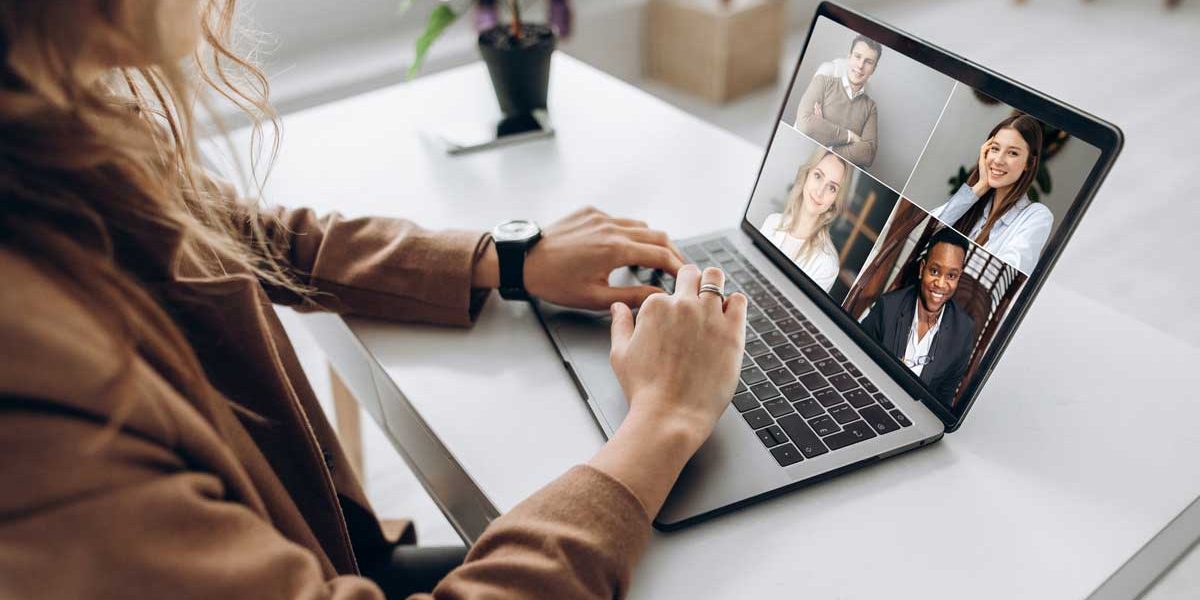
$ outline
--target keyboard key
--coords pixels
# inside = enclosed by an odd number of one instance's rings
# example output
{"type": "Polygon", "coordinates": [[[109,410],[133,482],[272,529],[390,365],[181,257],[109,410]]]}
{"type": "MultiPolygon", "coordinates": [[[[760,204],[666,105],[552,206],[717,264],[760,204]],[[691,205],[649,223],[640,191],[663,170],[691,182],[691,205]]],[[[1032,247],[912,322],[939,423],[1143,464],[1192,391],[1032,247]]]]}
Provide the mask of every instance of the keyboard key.
{"type": "Polygon", "coordinates": [[[760,370],[755,367],[743,370],[741,373],[741,381],[748,385],[754,385],[763,381],[766,380],[766,375],[760,370]]]}
{"type": "Polygon", "coordinates": [[[735,394],[744,392],[748,390],[748,388],[743,382],[739,380],[737,386],[735,390],[735,394]]]}
{"type": "Polygon", "coordinates": [[[795,382],[779,387],[780,390],[789,401],[795,401],[804,399],[810,397],[810,393],[805,389],[803,385],[797,382],[795,382]]]}
{"type": "Polygon", "coordinates": [[[858,408],[874,404],[874,401],[871,396],[861,389],[853,389],[842,394],[843,396],[853,407],[858,408]]]}
{"type": "Polygon", "coordinates": [[[823,348],[818,345],[811,345],[801,349],[802,353],[811,361],[817,361],[831,357],[823,348]]]}
{"type": "Polygon", "coordinates": [[[708,254],[701,245],[697,244],[684,247],[682,250],[688,258],[693,258],[706,256],[708,254]]]}
{"type": "Polygon", "coordinates": [[[798,347],[803,347],[815,343],[815,339],[808,333],[803,331],[789,334],[788,338],[798,347]]]}
{"type": "Polygon", "coordinates": [[[860,413],[865,421],[880,435],[894,431],[900,428],[896,421],[892,419],[884,409],[876,405],[872,405],[862,409],[860,413]]]}
{"type": "Polygon", "coordinates": [[[760,356],[758,356],[754,359],[758,366],[764,371],[770,371],[782,367],[783,363],[773,354],[767,353],[760,356]]]}
{"type": "Polygon", "coordinates": [[[817,340],[823,347],[828,348],[834,347],[832,341],[822,334],[818,334],[815,336],[817,340]]]}
{"type": "Polygon", "coordinates": [[[794,333],[802,330],[802,325],[793,319],[788,318],[776,321],[776,325],[785,333],[794,333]]]}
{"type": "Polygon", "coordinates": [[[837,360],[840,362],[845,362],[849,359],[839,350],[835,348],[830,350],[830,354],[837,360]]]}
{"type": "Polygon", "coordinates": [[[875,433],[864,421],[857,421],[845,425],[843,431],[826,437],[825,441],[831,449],[836,450],[864,440],[876,437],[875,433]]]}
{"type": "Polygon", "coordinates": [[[788,311],[784,306],[776,305],[764,311],[767,316],[776,322],[789,317],[788,311]]]}
{"type": "Polygon", "coordinates": [[[751,387],[751,392],[758,400],[763,401],[780,396],[779,390],[769,381],[764,381],[751,387]]]}
{"type": "Polygon", "coordinates": [[[884,395],[881,393],[876,393],[872,395],[878,403],[886,409],[894,409],[895,407],[893,403],[884,395]]]}
{"type": "Polygon", "coordinates": [[[763,407],[773,416],[777,417],[794,411],[792,407],[784,398],[776,398],[776,399],[764,402],[763,407]]]}
{"type": "Polygon", "coordinates": [[[892,410],[888,412],[897,422],[902,427],[908,427],[912,425],[912,424],[904,414],[898,410],[892,410]]]}
{"type": "Polygon", "coordinates": [[[835,421],[831,417],[823,415],[809,421],[809,424],[816,434],[823,437],[829,435],[839,432],[840,428],[835,421]]]}
{"type": "Polygon", "coordinates": [[[757,308],[753,306],[749,306],[747,309],[746,317],[747,321],[763,317],[763,312],[757,308]]]}
{"type": "Polygon", "coordinates": [[[864,388],[869,392],[873,394],[878,392],[878,388],[874,384],[868,380],[860,380],[864,388]]]}
{"type": "Polygon", "coordinates": [[[768,428],[758,429],[755,433],[758,437],[767,448],[770,448],[779,444],[780,442],[775,440],[774,436],[769,432],[768,428]]]}
{"type": "Polygon", "coordinates": [[[777,425],[772,425],[763,430],[770,433],[773,437],[776,442],[781,443],[788,441],[788,439],[783,430],[777,425]]]}
{"type": "Polygon", "coordinates": [[[748,283],[754,282],[754,276],[745,270],[735,270],[728,273],[729,277],[736,281],[738,283],[744,286],[748,283]]]}
{"type": "Polygon", "coordinates": [[[774,351],[781,360],[786,361],[790,360],[800,355],[800,351],[795,346],[790,343],[785,343],[774,348],[774,351]]]}
{"type": "Polygon", "coordinates": [[[830,383],[840,391],[847,391],[858,387],[857,381],[847,373],[839,373],[829,377],[830,383]]]}
{"type": "Polygon", "coordinates": [[[758,356],[769,352],[769,348],[766,343],[756,339],[756,340],[747,342],[745,346],[745,351],[751,356],[758,356]]]}
{"type": "Polygon", "coordinates": [[[743,417],[753,429],[758,429],[773,424],[768,412],[760,408],[742,414],[743,417]]]}
{"type": "Polygon", "coordinates": [[[744,369],[754,365],[755,364],[752,358],[747,354],[743,354],[741,366],[740,368],[744,369]]]}
{"type": "Polygon", "coordinates": [[[785,368],[781,368],[768,372],[767,375],[770,379],[773,382],[777,385],[782,385],[794,382],[795,380],[795,376],[785,368]]]}
{"type": "Polygon", "coordinates": [[[790,442],[771,449],[770,451],[780,466],[785,467],[800,462],[803,458],[800,453],[790,442]]]}
{"type": "Polygon", "coordinates": [[[787,434],[792,441],[805,457],[812,458],[827,453],[827,448],[802,418],[794,414],[790,414],[780,418],[779,425],[787,434]]]}
{"type": "Polygon", "coordinates": [[[800,376],[804,375],[808,373],[814,372],[816,368],[806,359],[802,358],[797,358],[786,363],[786,365],[795,375],[800,376]]]}
{"type": "Polygon", "coordinates": [[[828,409],[829,414],[840,424],[845,424],[858,419],[858,415],[855,410],[845,403],[839,404],[828,409]]]}
{"type": "Polygon", "coordinates": [[[809,321],[804,324],[805,329],[810,333],[815,335],[819,333],[819,330],[816,325],[809,321]]]}
{"type": "Polygon", "coordinates": [[[772,322],[764,316],[750,321],[749,322],[750,327],[761,335],[763,332],[776,330],[772,322]]]}
{"type": "Polygon", "coordinates": [[[848,372],[852,375],[856,377],[862,377],[862,372],[858,368],[853,365],[847,365],[846,368],[848,372]]]}
{"type": "Polygon", "coordinates": [[[750,392],[743,392],[734,395],[732,402],[735,408],[740,412],[745,412],[760,407],[759,403],[750,392]]]}
{"type": "Polygon", "coordinates": [[[814,398],[824,406],[829,407],[843,402],[843,398],[838,392],[831,388],[826,388],[814,392],[814,398]]]}
{"type": "Polygon", "coordinates": [[[725,249],[720,239],[708,241],[703,243],[703,248],[709,251],[720,251],[725,249]]]}
{"type": "Polygon", "coordinates": [[[756,301],[764,310],[772,306],[776,306],[778,302],[775,298],[769,295],[769,292],[764,292],[763,298],[755,298],[756,301]]]}
{"type": "Polygon", "coordinates": [[[807,399],[794,404],[795,409],[805,418],[807,419],[822,415],[824,414],[824,411],[818,402],[813,399],[807,399]]]}
{"type": "Polygon", "coordinates": [[[826,376],[834,375],[842,372],[843,370],[840,364],[835,359],[830,358],[818,361],[815,361],[813,364],[817,369],[819,371],[826,376]]]}
{"type": "Polygon", "coordinates": [[[815,391],[823,388],[828,387],[828,383],[823,376],[816,372],[811,372],[804,375],[799,376],[800,381],[802,382],[809,391],[815,391]]]}
{"type": "Polygon", "coordinates": [[[807,320],[803,315],[803,313],[797,308],[793,307],[789,309],[790,314],[799,321],[803,322],[807,320]]]}
{"type": "Polygon", "coordinates": [[[788,343],[787,338],[777,330],[773,330],[762,333],[761,338],[765,343],[772,347],[773,347],[788,343]]]}

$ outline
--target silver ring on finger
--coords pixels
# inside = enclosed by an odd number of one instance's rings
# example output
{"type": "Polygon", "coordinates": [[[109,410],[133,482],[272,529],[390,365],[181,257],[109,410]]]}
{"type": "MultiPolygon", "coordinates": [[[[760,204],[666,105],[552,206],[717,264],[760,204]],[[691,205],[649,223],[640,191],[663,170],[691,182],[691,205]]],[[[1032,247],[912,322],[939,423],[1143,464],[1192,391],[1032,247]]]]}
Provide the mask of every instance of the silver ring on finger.
{"type": "Polygon", "coordinates": [[[713,283],[705,283],[699,287],[698,295],[706,292],[716,294],[724,302],[725,296],[721,286],[713,283]]]}

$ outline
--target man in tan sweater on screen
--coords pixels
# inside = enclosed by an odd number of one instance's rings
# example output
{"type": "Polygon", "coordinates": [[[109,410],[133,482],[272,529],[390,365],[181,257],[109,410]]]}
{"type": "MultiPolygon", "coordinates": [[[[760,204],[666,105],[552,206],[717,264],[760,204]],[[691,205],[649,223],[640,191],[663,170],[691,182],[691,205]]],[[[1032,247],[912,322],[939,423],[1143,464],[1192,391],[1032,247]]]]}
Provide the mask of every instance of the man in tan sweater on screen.
{"type": "Polygon", "coordinates": [[[877,146],[877,120],[876,103],[866,94],[865,85],[874,72],[881,54],[880,43],[860,35],[853,40],[844,74],[819,72],[815,74],[800,100],[797,110],[796,126],[799,130],[862,168],[870,166],[874,162],[877,146]]]}

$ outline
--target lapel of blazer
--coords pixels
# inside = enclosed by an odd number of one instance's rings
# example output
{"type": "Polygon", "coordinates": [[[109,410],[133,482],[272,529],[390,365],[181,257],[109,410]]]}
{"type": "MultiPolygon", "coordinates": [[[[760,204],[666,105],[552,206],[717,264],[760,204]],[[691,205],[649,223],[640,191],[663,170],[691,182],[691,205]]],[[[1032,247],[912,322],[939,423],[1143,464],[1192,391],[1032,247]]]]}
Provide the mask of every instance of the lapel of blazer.
{"type": "Polygon", "coordinates": [[[272,335],[273,311],[258,282],[249,273],[210,278],[179,278],[174,283],[162,284],[163,300],[195,349],[210,381],[226,400],[215,412],[233,415],[232,419],[221,419],[218,428],[235,449],[263,495],[274,524],[291,540],[313,549],[325,565],[338,573],[357,573],[357,565],[337,493],[312,426],[280,361],[280,351],[272,335]]]}

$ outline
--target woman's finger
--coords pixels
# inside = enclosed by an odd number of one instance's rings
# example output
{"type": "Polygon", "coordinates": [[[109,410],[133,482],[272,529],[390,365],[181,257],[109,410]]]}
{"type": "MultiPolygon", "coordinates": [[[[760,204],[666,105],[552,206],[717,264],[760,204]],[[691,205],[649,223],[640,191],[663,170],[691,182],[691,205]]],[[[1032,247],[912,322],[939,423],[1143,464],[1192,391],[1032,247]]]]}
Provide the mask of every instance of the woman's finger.
{"type": "Polygon", "coordinates": [[[680,251],[665,232],[641,227],[623,226],[618,232],[633,241],[664,247],[670,251],[682,262],[685,259],[680,251]]]}
{"type": "Polygon", "coordinates": [[[723,295],[723,291],[719,293],[714,291],[704,291],[705,286],[715,286],[718,290],[723,290],[725,277],[723,272],[719,269],[714,267],[707,267],[701,275],[699,295],[702,303],[717,309],[721,308],[724,300],[723,295]]]}
{"type": "Polygon", "coordinates": [[[683,260],[668,248],[652,244],[630,241],[624,245],[624,250],[618,258],[620,262],[614,266],[627,265],[636,265],[647,268],[658,269],[673,275],[677,273],[683,265],[683,260]]]}
{"type": "Polygon", "coordinates": [[[613,223],[622,227],[648,228],[648,224],[646,222],[634,219],[622,218],[612,218],[613,223]]]}
{"type": "Polygon", "coordinates": [[[687,264],[679,269],[676,278],[675,297],[692,298],[696,296],[698,292],[700,276],[699,268],[693,264],[687,264]]]}
{"type": "Polygon", "coordinates": [[[634,328],[634,320],[630,307],[621,302],[615,302],[609,307],[612,318],[611,333],[611,343],[612,353],[616,355],[622,355],[633,334],[634,328]]]}
{"type": "Polygon", "coordinates": [[[724,306],[724,312],[727,318],[738,321],[737,326],[741,328],[744,324],[748,304],[745,295],[740,292],[735,292],[726,298],[724,306]]]}

